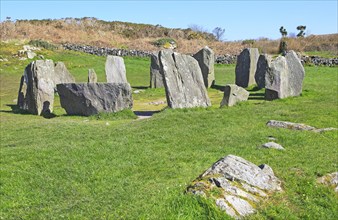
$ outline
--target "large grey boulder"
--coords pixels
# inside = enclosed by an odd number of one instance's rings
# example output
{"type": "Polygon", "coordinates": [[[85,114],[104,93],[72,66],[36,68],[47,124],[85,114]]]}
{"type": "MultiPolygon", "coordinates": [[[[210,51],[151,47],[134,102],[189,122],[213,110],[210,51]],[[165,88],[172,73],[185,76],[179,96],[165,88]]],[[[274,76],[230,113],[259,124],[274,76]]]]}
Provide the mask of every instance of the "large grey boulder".
{"type": "Polygon", "coordinates": [[[244,88],[245,88],[251,85],[255,84],[255,78],[254,78],[256,70],[258,58],[259,58],[259,52],[257,48],[246,48],[241,52],[237,58],[237,60],[235,72],[236,73],[235,78],[235,84],[244,88]]]}
{"type": "Polygon", "coordinates": [[[234,84],[229,84],[225,86],[223,99],[220,105],[220,107],[227,106],[232,106],[236,104],[237,102],[244,101],[248,100],[249,94],[249,92],[245,90],[245,89],[234,84]]]}
{"type": "Polygon", "coordinates": [[[97,75],[94,69],[88,69],[88,83],[97,83],[97,75]]]}
{"type": "Polygon", "coordinates": [[[272,168],[265,164],[258,166],[240,157],[232,155],[228,155],[215,163],[195,180],[188,188],[187,191],[197,195],[201,195],[207,197],[211,197],[215,202],[217,206],[231,216],[237,218],[251,214],[255,212],[255,208],[254,204],[266,202],[268,195],[274,192],[282,191],[281,182],[274,174],[272,168]],[[216,194],[212,192],[219,192],[216,194]]]}
{"type": "Polygon", "coordinates": [[[259,56],[259,58],[257,62],[257,66],[255,74],[255,80],[258,88],[265,88],[265,78],[266,74],[271,74],[271,63],[272,59],[271,56],[270,56],[266,54],[263,54],[259,56]]]}
{"type": "Polygon", "coordinates": [[[54,64],[52,60],[36,60],[27,65],[25,69],[24,74],[21,78],[18,97],[18,107],[31,113],[37,115],[41,115],[50,113],[53,111],[54,95],[54,89],[55,85],[54,81],[55,75],[54,68],[54,64]]]}
{"type": "Polygon", "coordinates": [[[151,58],[150,73],[150,88],[164,88],[163,77],[160,71],[160,67],[158,53],[156,54],[151,54],[151,58]]]}
{"type": "Polygon", "coordinates": [[[192,57],[187,55],[183,55],[178,53],[174,53],[170,50],[163,50],[159,52],[160,70],[164,78],[164,84],[166,92],[167,103],[170,108],[183,108],[202,107],[206,107],[211,105],[204,83],[201,71],[197,61],[192,57]]]}
{"type": "Polygon", "coordinates": [[[60,98],[61,105],[66,111],[68,115],[81,115],[88,116],[96,114],[100,112],[116,112],[120,111],[124,109],[131,109],[133,104],[131,88],[128,83],[70,83],[66,84],[58,84],[57,88],[60,98]]]}
{"type": "Polygon", "coordinates": [[[266,72],[265,79],[265,99],[268,100],[280,99],[292,96],[299,96],[302,91],[302,84],[305,74],[305,72],[300,60],[294,51],[288,51],[285,56],[278,56],[275,60],[271,62],[271,72],[266,72]]]}
{"type": "Polygon", "coordinates": [[[207,46],[205,47],[199,51],[194,55],[192,56],[198,61],[203,77],[204,83],[206,88],[210,88],[215,82],[214,68],[215,56],[214,52],[208,47],[207,46]]]}
{"type": "Polygon", "coordinates": [[[72,76],[68,70],[63,62],[56,62],[54,66],[54,84],[56,89],[56,85],[60,83],[74,83],[75,81],[74,77],[72,76]]]}
{"type": "Polygon", "coordinates": [[[108,55],[106,60],[105,67],[106,78],[108,83],[128,83],[127,81],[126,74],[126,70],[123,58],[121,57],[116,56],[108,55]]]}

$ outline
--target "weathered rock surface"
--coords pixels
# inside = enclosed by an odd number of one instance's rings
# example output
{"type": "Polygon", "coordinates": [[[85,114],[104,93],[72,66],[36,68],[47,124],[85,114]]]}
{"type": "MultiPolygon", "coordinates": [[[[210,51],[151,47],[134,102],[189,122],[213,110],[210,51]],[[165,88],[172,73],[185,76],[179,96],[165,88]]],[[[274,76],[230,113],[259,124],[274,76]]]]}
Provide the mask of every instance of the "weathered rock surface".
{"type": "Polygon", "coordinates": [[[234,84],[229,84],[225,86],[223,99],[220,105],[221,107],[226,106],[232,106],[236,104],[237,102],[244,101],[248,100],[249,94],[249,92],[245,90],[245,89],[234,84]]]}
{"type": "Polygon", "coordinates": [[[321,184],[324,184],[330,187],[334,188],[335,192],[337,192],[338,194],[338,172],[334,172],[329,174],[328,174],[321,177],[317,179],[317,182],[321,184]]]}
{"type": "Polygon", "coordinates": [[[311,131],[319,133],[327,131],[336,130],[338,130],[337,128],[331,128],[333,127],[327,128],[317,128],[307,125],[300,123],[296,123],[284,121],[269,120],[266,125],[270,127],[280,128],[284,128],[294,130],[300,130],[311,131]]]}
{"type": "Polygon", "coordinates": [[[269,55],[265,54],[264,55],[260,55],[258,60],[257,62],[257,66],[255,74],[255,80],[258,87],[259,88],[265,88],[265,75],[267,74],[271,75],[271,63],[272,59],[269,55]]]}
{"type": "Polygon", "coordinates": [[[192,56],[197,60],[201,70],[203,76],[204,84],[206,88],[210,88],[215,82],[214,67],[215,59],[215,55],[213,51],[208,47],[206,46],[195,54],[195,55],[192,56]]]}
{"type": "Polygon", "coordinates": [[[197,61],[192,57],[187,55],[183,55],[178,53],[174,53],[170,50],[163,50],[159,52],[160,70],[164,78],[164,84],[166,92],[167,103],[170,108],[181,108],[202,107],[206,107],[211,105],[203,80],[202,73],[197,61]]]}
{"type": "Polygon", "coordinates": [[[97,83],[97,75],[94,69],[88,69],[88,83],[97,83]]]}
{"type": "Polygon", "coordinates": [[[253,204],[265,201],[270,193],[282,190],[281,186],[281,182],[274,174],[271,168],[265,164],[258,166],[240,157],[232,155],[228,155],[215,163],[195,180],[192,185],[188,187],[187,191],[199,195],[209,197],[215,200],[215,204],[231,216],[236,218],[248,215],[254,213],[255,211],[253,204]],[[210,192],[219,191],[216,195],[210,192]]]}
{"type": "Polygon", "coordinates": [[[288,51],[285,57],[281,56],[277,57],[274,61],[271,62],[271,66],[270,71],[266,72],[265,79],[265,100],[271,100],[284,98],[292,96],[299,96],[302,91],[302,84],[305,74],[304,69],[297,55],[294,51],[288,51]]]}
{"type": "Polygon", "coordinates": [[[262,145],[262,147],[266,148],[270,148],[280,150],[285,150],[285,148],[281,146],[281,145],[274,142],[269,142],[262,145]]]}
{"type": "Polygon", "coordinates": [[[54,84],[56,89],[56,85],[60,83],[74,83],[75,81],[74,77],[73,77],[67,69],[64,63],[62,62],[56,62],[54,68],[54,84]]]}
{"type": "Polygon", "coordinates": [[[236,75],[235,84],[241,87],[245,88],[251,85],[255,84],[255,74],[257,66],[257,62],[259,57],[259,52],[257,48],[245,48],[240,54],[237,58],[236,69],[235,68],[236,75]]]}
{"type": "Polygon", "coordinates": [[[55,87],[54,78],[55,74],[54,69],[54,64],[52,60],[36,60],[27,65],[25,69],[23,77],[21,79],[18,97],[18,105],[20,109],[26,110],[31,113],[37,115],[41,115],[50,113],[53,111],[54,95],[54,85],[55,87]]]}
{"type": "Polygon", "coordinates": [[[126,74],[126,70],[123,58],[121,57],[108,55],[106,60],[105,67],[106,78],[108,83],[128,83],[127,81],[126,74]]]}
{"type": "Polygon", "coordinates": [[[158,53],[156,54],[152,54],[151,57],[150,74],[150,88],[164,88],[163,77],[160,71],[160,67],[158,53]]]}
{"type": "Polygon", "coordinates": [[[289,71],[288,78],[288,86],[289,84],[288,96],[298,96],[301,94],[302,90],[302,86],[303,80],[305,76],[305,71],[300,59],[295,52],[291,50],[292,51],[288,51],[285,57],[286,59],[289,71]]]}
{"type": "Polygon", "coordinates": [[[131,109],[133,104],[131,88],[128,83],[69,83],[67,84],[58,84],[57,88],[60,98],[61,106],[66,110],[67,114],[72,115],[82,115],[87,116],[97,114],[100,112],[116,112],[120,111],[124,109],[131,109]]]}

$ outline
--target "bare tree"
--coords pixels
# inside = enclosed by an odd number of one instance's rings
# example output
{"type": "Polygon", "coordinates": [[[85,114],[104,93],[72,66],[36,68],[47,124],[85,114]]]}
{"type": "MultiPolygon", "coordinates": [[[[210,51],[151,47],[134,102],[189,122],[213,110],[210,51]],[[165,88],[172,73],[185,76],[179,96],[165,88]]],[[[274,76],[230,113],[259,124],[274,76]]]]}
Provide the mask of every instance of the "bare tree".
{"type": "Polygon", "coordinates": [[[221,41],[225,32],[225,29],[223,29],[220,27],[216,27],[212,32],[218,41],[221,41]]]}
{"type": "Polygon", "coordinates": [[[209,31],[202,26],[195,24],[191,24],[188,26],[192,31],[204,33],[209,31]]]}

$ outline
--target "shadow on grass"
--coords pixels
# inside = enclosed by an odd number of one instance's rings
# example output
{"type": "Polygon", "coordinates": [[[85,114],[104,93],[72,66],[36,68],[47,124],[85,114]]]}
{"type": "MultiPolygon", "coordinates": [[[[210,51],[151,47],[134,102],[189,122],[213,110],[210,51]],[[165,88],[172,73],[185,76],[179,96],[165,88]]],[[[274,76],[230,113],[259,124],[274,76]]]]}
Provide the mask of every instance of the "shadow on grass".
{"type": "MultiPolygon", "coordinates": [[[[5,105],[11,108],[10,112],[9,110],[0,110],[0,112],[9,113],[25,115],[29,115],[31,114],[30,112],[26,110],[20,109],[18,105],[9,104],[5,105]]],[[[55,114],[48,111],[46,112],[44,112],[41,116],[47,119],[50,119],[56,117],[58,116],[56,115],[55,114]]]]}
{"type": "Polygon", "coordinates": [[[134,114],[137,116],[145,116],[149,117],[154,116],[152,115],[160,112],[162,111],[134,111],[134,114]]]}
{"type": "Polygon", "coordinates": [[[225,86],[216,85],[212,85],[211,88],[221,91],[223,91],[224,93],[225,86]]]}
{"type": "Polygon", "coordinates": [[[147,89],[151,87],[148,86],[132,86],[133,89],[147,89]]]}
{"type": "Polygon", "coordinates": [[[251,95],[250,93],[248,100],[265,100],[265,94],[263,93],[252,93],[251,95]]]}

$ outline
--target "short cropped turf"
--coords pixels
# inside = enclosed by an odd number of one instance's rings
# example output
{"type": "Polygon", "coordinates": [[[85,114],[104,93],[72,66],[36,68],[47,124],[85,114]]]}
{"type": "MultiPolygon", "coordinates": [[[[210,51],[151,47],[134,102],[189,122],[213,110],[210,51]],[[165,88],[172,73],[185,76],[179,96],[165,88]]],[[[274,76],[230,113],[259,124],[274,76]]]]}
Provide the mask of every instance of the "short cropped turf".
{"type": "MultiPolygon", "coordinates": [[[[1,63],[0,115],[1,119],[0,188],[0,219],[230,219],[226,214],[216,208],[214,204],[206,199],[185,194],[186,187],[217,160],[229,154],[237,155],[258,165],[265,163],[272,167],[275,173],[282,181],[283,192],[275,194],[266,202],[259,205],[257,213],[247,219],[338,219],[338,204],[337,195],[333,189],[316,183],[316,178],[337,170],[337,131],[319,133],[270,128],[265,125],[267,121],[272,119],[303,123],[320,128],[337,127],[338,106],[337,100],[338,76],[337,67],[307,67],[302,96],[272,101],[263,101],[264,91],[251,88],[249,101],[232,107],[218,108],[223,95],[222,88],[227,83],[234,83],[234,65],[216,65],[216,86],[208,90],[213,106],[208,108],[200,108],[175,110],[165,108],[165,104],[154,104],[154,102],[165,101],[164,89],[149,89],[149,59],[133,58],[125,58],[128,79],[134,91],[134,111],[158,111],[150,119],[138,120],[130,116],[130,111],[113,116],[103,114],[90,117],[68,116],[60,106],[58,96],[55,101],[55,117],[47,119],[40,116],[18,113],[14,111],[20,76],[30,60],[20,61],[11,56],[20,46],[1,43],[1,56],[9,60],[1,63]],[[270,135],[287,150],[282,151],[263,149],[258,146],[268,141],[270,135]]],[[[46,58],[64,62],[78,82],[86,82],[88,68],[94,68],[98,75],[99,81],[104,82],[104,66],[105,58],[76,52],[59,50],[51,51],[40,51],[46,58]]]]}

